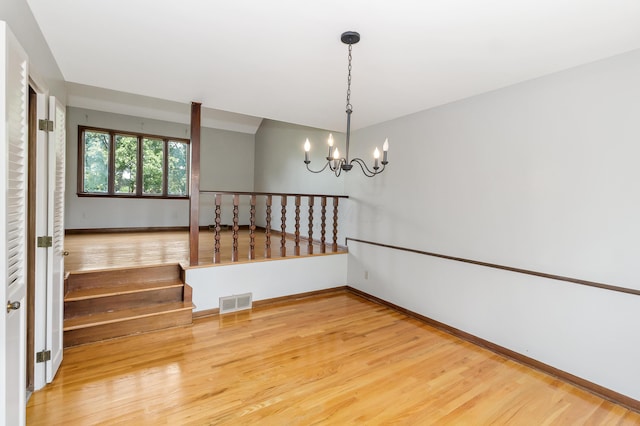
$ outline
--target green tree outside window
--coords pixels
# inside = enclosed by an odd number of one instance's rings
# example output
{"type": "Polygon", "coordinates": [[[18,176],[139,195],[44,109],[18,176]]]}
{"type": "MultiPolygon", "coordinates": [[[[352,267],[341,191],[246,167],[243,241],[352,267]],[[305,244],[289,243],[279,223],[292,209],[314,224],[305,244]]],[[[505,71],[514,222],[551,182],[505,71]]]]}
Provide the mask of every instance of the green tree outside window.
{"type": "Polygon", "coordinates": [[[136,197],[173,197],[188,198],[189,163],[189,145],[188,140],[175,139],[79,126],[81,157],[83,162],[79,182],[79,195],[102,195],[136,197]]]}
{"type": "Polygon", "coordinates": [[[110,138],[109,133],[100,132],[86,131],[84,139],[84,192],[93,193],[107,193],[108,189],[110,138]]]}

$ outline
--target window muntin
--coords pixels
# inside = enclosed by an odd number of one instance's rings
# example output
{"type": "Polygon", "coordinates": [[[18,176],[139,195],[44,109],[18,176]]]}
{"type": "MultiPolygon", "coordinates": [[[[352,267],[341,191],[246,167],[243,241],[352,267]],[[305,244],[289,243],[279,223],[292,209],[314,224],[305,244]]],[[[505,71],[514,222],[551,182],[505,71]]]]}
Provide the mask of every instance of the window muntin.
{"type": "Polygon", "coordinates": [[[79,143],[78,196],[109,196],[165,198],[188,198],[189,163],[189,140],[95,128],[79,126],[79,143]]]}

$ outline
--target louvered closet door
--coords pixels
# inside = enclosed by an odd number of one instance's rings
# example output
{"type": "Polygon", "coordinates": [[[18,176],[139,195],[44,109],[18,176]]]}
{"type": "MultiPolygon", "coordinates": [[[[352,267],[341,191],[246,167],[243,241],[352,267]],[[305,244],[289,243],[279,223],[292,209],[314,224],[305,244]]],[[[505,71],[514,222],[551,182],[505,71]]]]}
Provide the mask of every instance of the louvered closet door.
{"type": "Polygon", "coordinates": [[[65,116],[65,107],[54,97],[49,98],[49,119],[54,122],[53,132],[49,133],[49,213],[49,233],[52,237],[52,249],[49,250],[50,262],[47,293],[47,346],[51,351],[51,357],[46,366],[46,375],[48,384],[52,382],[62,361],[63,353],[63,308],[64,286],[64,213],[65,181],[65,151],[66,147],[65,116]]]}
{"type": "Polygon", "coordinates": [[[0,140],[2,168],[0,176],[0,233],[2,240],[0,247],[0,271],[2,278],[0,285],[0,294],[3,305],[0,314],[0,408],[0,422],[9,425],[25,425],[26,373],[25,359],[26,291],[26,226],[27,222],[26,209],[27,192],[28,94],[28,61],[25,53],[4,22],[0,20],[0,140]]]}

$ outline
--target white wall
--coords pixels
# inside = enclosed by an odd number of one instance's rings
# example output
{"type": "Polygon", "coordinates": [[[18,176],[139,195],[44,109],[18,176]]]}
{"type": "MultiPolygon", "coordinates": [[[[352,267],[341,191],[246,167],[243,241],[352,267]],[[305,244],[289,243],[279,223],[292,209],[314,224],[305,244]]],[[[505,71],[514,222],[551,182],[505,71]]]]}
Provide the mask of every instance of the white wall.
{"type": "Polygon", "coordinates": [[[187,269],[185,281],[193,288],[193,302],[196,306],[195,312],[219,308],[219,297],[241,294],[251,292],[255,301],[332,288],[346,285],[347,259],[347,254],[336,254],[323,256],[292,258],[286,260],[243,263],[219,266],[187,269]]]}
{"type": "Polygon", "coordinates": [[[12,31],[29,57],[29,70],[30,78],[42,89],[55,96],[63,102],[66,102],[66,90],[63,76],[35,19],[26,1],[22,0],[1,0],[0,5],[0,20],[6,21],[12,31]]]}
{"type": "MultiPolygon", "coordinates": [[[[328,151],[327,142],[329,131],[270,120],[263,120],[256,134],[255,156],[257,160],[255,166],[254,186],[256,191],[262,192],[305,193],[330,194],[344,195],[344,184],[342,179],[338,179],[330,173],[314,174],[308,172],[305,167],[303,145],[307,137],[312,142],[311,162],[310,167],[320,168],[323,163],[328,151]]],[[[340,141],[343,136],[334,132],[334,138],[341,149],[340,141]]]]}
{"type": "Polygon", "coordinates": [[[640,354],[636,338],[640,332],[640,297],[490,268],[381,248],[349,241],[348,281],[350,286],[479,337],[636,399],[640,396],[637,379],[640,375],[640,366],[637,361],[640,354]]]}
{"type": "MultiPolygon", "coordinates": [[[[320,169],[324,163],[328,152],[327,139],[330,131],[264,119],[256,134],[255,155],[256,160],[254,186],[256,191],[263,192],[298,193],[334,195],[344,195],[344,176],[338,177],[328,171],[318,174],[308,172],[305,167],[303,143],[308,137],[312,144],[310,168],[320,169]]],[[[345,230],[344,223],[351,210],[351,202],[346,199],[339,199],[338,244],[344,244],[345,230]]],[[[319,198],[314,198],[313,239],[320,239],[321,209],[319,198]]],[[[302,236],[308,236],[308,203],[306,198],[301,198],[300,231],[302,236]]],[[[295,232],[294,208],[294,199],[289,197],[287,204],[286,232],[291,233],[295,232]]],[[[274,197],[272,211],[272,228],[280,231],[281,217],[280,197],[274,197]]],[[[333,215],[333,200],[328,198],[326,214],[326,237],[328,241],[332,239],[333,215]]],[[[344,135],[333,132],[336,145],[344,152],[344,135]]],[[[264,226],[264,207],[257,212],[258,224],[264,226]]]]}
{"type": "MultiPolygon", "coordinates": [[[[640,152],[640,51],[636,51],[363,129],[354,134],[354,139],[371,140],[389,136],[390,145],[388,170],[373,181],[352,174],[346,182],[346,191],[355,203],[347,228],[351,237],[615,285],[640,289],[637,249],[640,236],[640,168],[637,164],[640,152]]],[[[633,339],[640,333],[640,297],[597,289],[352,243],[350,247],[348,282],[354,287],[639,400],[640,348],[633,339]]]]}
{"type": "MultiPolygon", "coordinates": [[[[255,138],[253,134],[241,133],[203,127],[201,131],[201,180],[200,184],[201,190],[213,190],[246,192],[253,191],[254,177],[254,170],[255,138]]],[[[213,194],[201,194],[200,205],[200,226],[215,224],[215,207],[213,194]]],[[[222,224],[232,224],[232,199],[227,197],[223,199],[222,214],[222,224]]],[[[249,209],[248,202],[243,200],[240,207],[240,224],[248,224],[249,209]]]]}
{"type": "MultiPolygon", "coordinates": [[[[78,125],[93,126],[117,130],[132,131],[187,139],[191,138],[189,125],[70,107],[67,110],[67,162],[66,185],[66,229],[187,226],[189,222],[189,200],[139,199],[130,199],[87,197],[77,197],[78,125]]],[[[254,136],[249,134],[206,128],[201,129],[201,189],[251,191],[253,184],[253,174],[254,136]]],[[[201,198],[200,222],[203,226],[210,223],[213,216],[213,202],[207,195],[201,198]]]]}

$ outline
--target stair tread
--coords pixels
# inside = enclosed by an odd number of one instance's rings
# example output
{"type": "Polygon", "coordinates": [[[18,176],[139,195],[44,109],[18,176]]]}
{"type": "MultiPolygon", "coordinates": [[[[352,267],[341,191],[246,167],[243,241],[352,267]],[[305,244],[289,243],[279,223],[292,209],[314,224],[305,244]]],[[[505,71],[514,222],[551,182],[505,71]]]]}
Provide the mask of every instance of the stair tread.
{"type": "Polygon", "coordinates": [[[135,293],[169,288],[182,287],[185,283],[176,279],[164,281],[136,282],[123,285],[99,287],[80,288],[71,290],[65,295],[64,300],[65,302],[82,300],[103,297],[135,293]]]}
{"type": "Polygon", "coordinates": [[[171,303],[158,304],[122,310],[76,317],[64,320],[64,325],[63,330],[67,331],[101,325],[125,321],[130,319],[147,317],[194,309],[193,303],[187,302],[173,302],[171,303]]]}
{"type": "Polygon", "coordinates": [[[70,275],[77,276],[93,276],[97,275],[102,277],[111,275],[125,273],[129,275],[144,271],[147,275],[156,271],[163,271],[163,273],[167,273],[167,271],[175,271],[176,275],[179,275],[180,265],[179,263],[171,264],[146,265],[126,267],[108,267],[101,269],[91,269],[85,270],[69,271],[70,275]]]}

